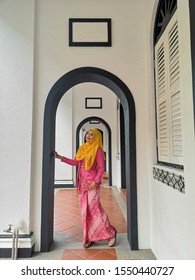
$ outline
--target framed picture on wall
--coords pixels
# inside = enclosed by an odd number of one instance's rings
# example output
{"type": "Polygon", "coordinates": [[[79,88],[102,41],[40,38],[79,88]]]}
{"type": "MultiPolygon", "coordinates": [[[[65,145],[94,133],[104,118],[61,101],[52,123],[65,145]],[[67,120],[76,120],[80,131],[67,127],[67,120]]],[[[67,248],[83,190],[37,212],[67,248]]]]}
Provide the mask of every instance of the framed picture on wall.
{"type": "Polygon", "coordinates": [[[69,21],[69,46],[82,47],[93,47],[91,46],[100,47],[110,47],[111,45],[111,19],[109,18],[70,18],[69,21]]]}
{"type": "Polygon", "coordinates": [[[86,97],[85,100],[85,109],[102,109],[102,98],[96,97],[86,97]]]}

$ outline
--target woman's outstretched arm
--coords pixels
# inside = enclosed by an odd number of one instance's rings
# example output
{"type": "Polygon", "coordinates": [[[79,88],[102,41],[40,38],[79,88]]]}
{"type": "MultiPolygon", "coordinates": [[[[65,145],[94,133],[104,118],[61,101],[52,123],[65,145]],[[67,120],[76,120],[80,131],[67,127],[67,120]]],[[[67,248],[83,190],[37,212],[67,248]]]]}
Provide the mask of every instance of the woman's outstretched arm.
{"type": "Polygon", "coordinates": [[[59,155],[55,150],[53,153],[53,154],[55,157],[55,158],[59,159],[63,162],[72,166],[75,166],[79,164],[79,161],[76,160],[76,158],[72,159],[59,155]]]}

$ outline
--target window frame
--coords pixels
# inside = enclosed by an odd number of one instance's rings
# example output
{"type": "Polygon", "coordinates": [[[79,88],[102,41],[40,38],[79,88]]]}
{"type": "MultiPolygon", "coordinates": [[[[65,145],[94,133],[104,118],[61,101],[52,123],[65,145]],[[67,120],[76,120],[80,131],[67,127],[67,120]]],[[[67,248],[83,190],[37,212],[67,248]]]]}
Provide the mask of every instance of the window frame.
{"type": "MultiPolygon", "coordinates": [[[[154,31],[154,74],[155,96],[155,107],[156,129],[156,144],[157,164],[173,167],[179,169],[184,169],[183,163],[182,161],[183,157],[180,157],[180,160],[176,161],[175,160],[171,160],[172,155],[171,144],[173,145],[173,140],[170,136],[170,133],[172,136],[172,130],[170,126],[171,122],[171,118],[170,118],[169,114],[171,111],[170,106],[171,90],[165,93],[166,100],[165,101],[166,105],[168,102],[168,114],[166,110],[166,118],[168,115],[168,120],[166,121],[166,125],[168,128],[168,133],[167,133],[169,140],[168,144],[169,154],[168,156],[163,158],[159,156],[160,149],[163,146],[159,147],[159,114],[158,109],[159,111],[157,95],[160,92],[157,92],[158,74],[156,74],[157,69],[155,68],[157,67],[156,63],[156,48],[159,44],[160,46],[161,41],[164,42],[166,37],[164,36],[167,36],[166,32],[168,32],[167,30],[171,29],[171,25],[173,21],[174,23],[174,17],[176,17],[178,21],[177,14],[177,1],[169,1],[160,1],[158,6],[155,24],[154,31]],[[168,6],[170,2],[174,3],[176,5],[171,7],[173,8],[169,10],[167,8],[167,14],[164,18],[164,22],[159,23],[159,14],[164,13],[165,14],[166,7],[165,6],[165,2],[168,6]],[[161,24],[161,28],[160,30],[158,29],[161,24]],[[162,9],[164,9],[163,13],[162,10],[162,9]]],[[[170,75],[166,73],[165,74],[167,80],[167,76],[169,80],[170,75]]],[[[169,62],[166,56],[165,58],[166,62],[169,62]]],[[[166,81],[166,86],[169,86],[169,83],[166,81]]],[[[167,65],[164,71],[167,72],[166,71],[168,67],[167,65]]],[[[168,44],[168,40],[169,38],[167,37],[168,38],[166,44],[168,44]]],[[[182,142],[182,146],[183,148],[183,144],[182,142]]],[[[179,94],[181,94],[180,91],[179,94]]],[[[167,50],[167,45],[166,48],[167,50]]],[[[182,123],[182,118],[181,121],[182,123]]]]}

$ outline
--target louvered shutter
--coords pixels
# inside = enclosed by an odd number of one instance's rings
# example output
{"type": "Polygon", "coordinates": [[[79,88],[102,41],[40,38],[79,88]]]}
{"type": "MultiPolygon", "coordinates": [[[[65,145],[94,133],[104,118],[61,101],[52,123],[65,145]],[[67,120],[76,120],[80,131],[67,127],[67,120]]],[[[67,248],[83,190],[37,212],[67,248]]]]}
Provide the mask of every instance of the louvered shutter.
{"type": "Polygon", "coordinates": [[[169,80],[170,102],[170,127],[171,125],[170,134],[171,162],[175,164],[183,164],[183,150],[182,131],[182,127],[181,104],[180,80],[179,49],[178,26],[177,17],[176,19],[175,15],[170,23],[170,29],[168,33],[168,38],[169,60],[169,80]]]}
{"type": "Polygon", "coordinates": [[[156,64],[155,68],[156,70],[156,91],[157,113],[157,122],[158,144],[158,157],[160,161],[164,161],[166,162],[169,160],[170,156],[169,134],[168,119],[168,99],[167,92],[168,94],[167,85],[166,68],[167,68],[166,64],[165,47],[162,36],[161,39],[156,47],[156,60],[155,58],[156,64]]]}
{"type": "Polygon", "coordinates": [[[164,32],[155,46],[155,70],[156,84],[157,128],[158,154],[158,160],[163,162],[182,165],[183,163],[183,155],[182,132],[181,102],[180,89],[180,77],[179,54],[178,26],[177,19],[177,14],[175,13],[164,32]]]}

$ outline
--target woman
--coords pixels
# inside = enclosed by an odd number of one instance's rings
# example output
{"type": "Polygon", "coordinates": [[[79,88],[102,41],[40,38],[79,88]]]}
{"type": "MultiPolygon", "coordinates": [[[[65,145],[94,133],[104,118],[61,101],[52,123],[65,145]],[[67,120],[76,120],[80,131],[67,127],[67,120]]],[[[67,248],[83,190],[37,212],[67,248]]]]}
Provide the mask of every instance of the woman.
{"type": "Polygon", "coordinates": [[[83,246],[86,248],[90,246],[95,241],[99,241],[108,240],[108,244],[110,247],[114,245],[116,241],[116,235],[117,231],[110,223],[107,215],[101,205],[100,200],[100,187],[101,179],[103,175],[104,171],[104,157],[102,139],[102,135],[98,129],[92,128],[87,132],[86,137],[86,143],[80,146],[74,159],[70,159],[60,155],[54,151],[54,156],[59,159],[63,162],[68,164],[74,166],[78,165],[77,184],[76,184],[79,195],[80,206],[81,212],[83,232],[83,246]]]}

